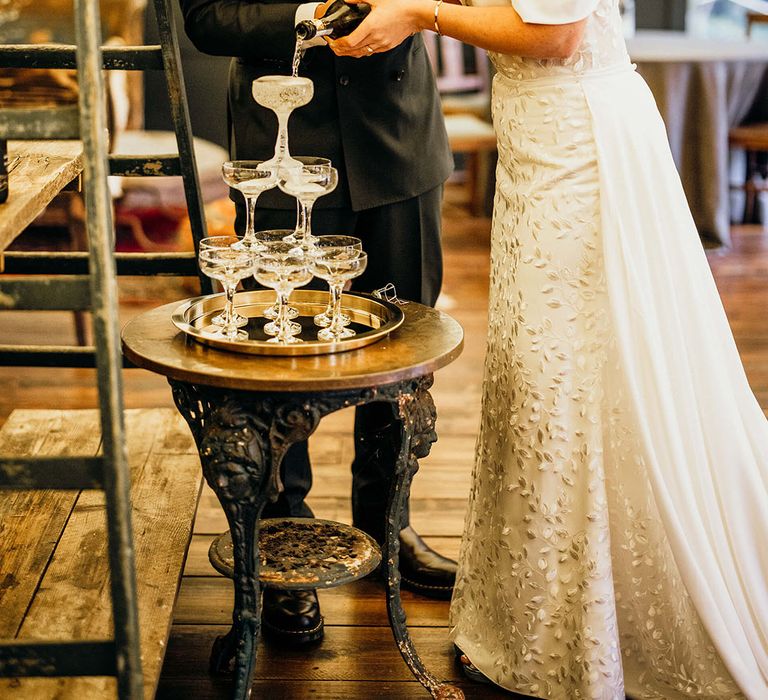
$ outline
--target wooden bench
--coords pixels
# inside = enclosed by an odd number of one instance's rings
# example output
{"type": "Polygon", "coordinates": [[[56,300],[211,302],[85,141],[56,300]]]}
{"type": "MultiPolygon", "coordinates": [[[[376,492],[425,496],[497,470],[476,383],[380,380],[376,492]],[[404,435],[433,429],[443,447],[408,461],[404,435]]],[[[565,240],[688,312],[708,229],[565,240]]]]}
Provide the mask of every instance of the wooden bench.
{"type": "MultiPolygon", "coordinates": [[[[104,497],[102,491],[0,491],[0,639],[94,639],[112,636],[104,497]]],[[[203,478],[197,452],[187,425],[174,409],[129,409],[125,412],[128,450],[132,480],[132,517],[145,696],[153,699],[160,673],[203,478]]],[[[8,455],[48,456],[74,454],[97,454],[100,444],[99,416],[96,410],[15,410],[0,431],[0,453],[8,455]]],[[[115,678],[0,679],[0,697],[5,700],[22,699],[90,700],[115,697],[115,678]]]]}

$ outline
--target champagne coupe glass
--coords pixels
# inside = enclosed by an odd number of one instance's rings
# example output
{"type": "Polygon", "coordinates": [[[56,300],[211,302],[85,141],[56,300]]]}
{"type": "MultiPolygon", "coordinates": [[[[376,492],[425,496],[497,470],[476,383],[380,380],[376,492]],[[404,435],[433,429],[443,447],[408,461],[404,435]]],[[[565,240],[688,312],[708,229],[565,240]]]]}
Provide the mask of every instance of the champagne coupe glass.
{"type": "Polygon", "coordinates": [[[254,214],[256,202],[261,193],[276,186],[277,182],[277,173],[275,168],[264,165],[264,161],[248,160],[235,160],[222,163],[222,175],[226,184],[242,193],[246,203],[246,225],[244,237],[234,245],[241,248],[251,248],[255,245],[253,237],[255,232],[254,227],[254,214]]]}
{"type": "Polygon", "coordinates": [[[294,240],[306,249],[310,248],[314,241],[311,231],[311,219],[312,209],[316,200],[320,197],[333,191],[338,184],[338,171],[331,165],[302,165],[298,167],[281,169],[278,175],[278,187],[286,193],[297,198],[300,212],[294,240]]]}
{"type": "Polygon", "coordinates": [[[347,255],[340,255],[334,259],[326,259],[319,257],[312,257],[312,272],[318,277],[327,281],[330,288],[333,307],[330,325],[318,331],[318,340],[337,342],[341,340],[356,335],[355,331],[343,325],[341,308],[342,290],[345,282],[362,274],[367,266],[367,253],[358,251],[350,250],[347,255]]]}
{"type": "Polygon", "coordinates": [[[273,322],[265,325],[264,332],[274,336],[266,342],[285,344],[304,342],[298,336],[302,326],[290,321],[284,311],[287,307],[292,290],[308,283],[312,278],[309,260],[305,253],[284,243],[285,248],[281,248],[277,245],[270,250],[257,256],[253,263],[253,273],[258,283],[276,290],[280,306],[277,319],[273,322]]]}
{"type": "MultiPolygon", "coordinates": [[[[333,259],[341,257],[355,257],[362,249],[362,242],[359,238],[343,235],[324,235],[315,238],[315,243],[311,253],[314,258],[333,259]]],[[[329,298],[329,303],[325,311],[314,316],[314,324],[322,328],[330,326],[333,312],[333,294],[329,298]]],[[[341,321],[343,326],[347,326],[351,321],[349,316],[342,312],[341,321]]]]}
{"type": "MultiPolygon", "coordinates": [[[[318,156],[292,156],[292,159],[304,165],[332,165],[331,160],[327,158],[318,156]]],[[[303,207],[298,199],[296,199],[296,206],[297,216],[295,230],[299,232],[304,230],[304,211],[303,207]]],[[[297,233],[296,236],[301,235],[297,233]]]]}
{"type": "MultiPolygon", "coordinates": [[[[277,335],[282,322],[285,331],[293,335],[299,334],[302,329],[300,324],[290,321],[299,315],[299,311],[281,300],[278,293],[274,304],[263,311],[262,315],[273,320],[265,325],[263,331],[268,335],[277,335]]],[[[295,244],[288,243],[282,240],[273,240],[264,243],[264,247],[260,250],[259,255],[265,255],[269,258],[280,259],[285,259],[289,257],[300,257],[305,260],[307,267],[309,267],[309,262],[304,251],[295,244]]],[[[279,235],[283,230],[268,232],[279,235]]],[[[254,277],[257,271],[254,266],[254,277]]],[[[258,262],[257,258],[254,263],[258,262]]]]}
{"type": "MultiPolygon", "coordinates": [[[[294,231],[290,229],[272,229],[255,232],[254,236],[258,245],[257,254],[268,251],[277,244],[284,243],[286,238],[293,235],[294,231]]],[[[263,310],[262,315],[271,320],[276,320],[279,309],[279,301],[276,299],[273,305],[263,310]]],[[[284,311],[289,319],[296,318],[299,314],[298,310],[292,307],[290,307],[284,311]]],[[[297,250],[294,243],[292,250],[296,250],[301,251],[300,246],[297,250]]]]}
{"type": "Polygon", "coordinates": [[[298,161],[291,158],[288,146],[288,120],[293,110],[308,103],[312,98],[314,90],[313,82],[307,78],[295,76],[272,75],[259,77],[252,83],[252,95],[257,103],[275,112],[278,122],[278,131],[274,157],[265,162],[269,166],[279,168],[298,165],[298,161]]]}
{"type": "Polygon", "coordinates": [[[201,251],[199,258],[199,265],[204,274],[220,281],[224,288],[226,296],[226,302],[224,310],[224,325],[206,334],[214,337],[225,338],[229,340],[243,340],[248,338],[248,333],[239,329],[233,318],[234,310],[234,295],[238,282],[252,274],[253,262],[253,253],[248,250],[241,250],[230,248],[211,248],[201,251]]]}
{"type": "MultiPolygon", "coordinates": [[[[209,249],[227,249],[238,243],[240,239],[236,236],[232,235],[219,235],[201,238],[198,245],[200,253],[209,249]]],[[[248,318],[236,312],[233,308],[228,319],[226,309],[211,319],[211,323],[218,326],[223,326],[228,323],[234,324],[238,327],[242,327],[248,324],[248,318]]]]}

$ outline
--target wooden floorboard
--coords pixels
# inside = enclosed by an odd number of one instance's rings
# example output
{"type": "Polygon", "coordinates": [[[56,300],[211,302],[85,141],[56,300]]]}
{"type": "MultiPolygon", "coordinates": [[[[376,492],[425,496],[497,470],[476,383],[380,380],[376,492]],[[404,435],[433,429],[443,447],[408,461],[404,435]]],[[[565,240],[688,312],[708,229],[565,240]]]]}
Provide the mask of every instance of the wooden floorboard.
{"type": "MultiPolygon", "coordinates": [[[[0,638],[33,641],[104,639],[112,637],[112,601],[110,596],[105,496],[102,491],[87,489],[80,491],[1,491],[0,501],[0,638]],[[14,571],[25,573],[15,580],[14,571]]],[[[197,453],[186,424],[176,410],[170,409],[128,410],[125,416],[127,453],[131,474],[131,498],[141,652],[146,699],[153,697],[163,664],[168,636],[173,623],[173,611],[188,546],[202,480],[197,453]]],[[[97,455],[102,450],[100,418],[96,410],[37,410],[16,410],[0,431],[0,454],[7,456],[97,455]]],[[[0,699],[56,698],[60,700],[113,698],[114,680],[109,678],[0,679],[0,699]]]]}
{"type": "MultiPolygon", "coordinates": [[[[415,690],[413,697],[424,697],[425,693],[412,683],[410,672],[400,658],[389,629],[385,627],[345,626],[328,626],[324,641],[313,650],[291,650],[264,644],[257,659],[255,675],[261,698],[273,698],[286,691],[285,681],[290,679],[302,697],[316,697],[313,691],[331,681],[335,690],[345,688],[341,697],[366,698],[375,687],[368,684],[397,684],[392,690],[415,690]]],[[[199,697],[226,698],[227,684],[209,676],[206,667],[207,656],[214,639],[228,630],[225,625],[176,625],[169,644],[164,671],[157,698],[178,697],[177,678],[183,685],[194,679],[199,697]]],[[[456,681],[466,687],[455,664],[450,643],[442,628],[417,628],[411,630],[414,642],[424,656],[431,659],[431,670],[442,678],[456,681]]],[[[500,698],[509,696],[484,689],[473,697],[500,698]]],[[[335,697],[328,694],[319,697],[335,697]]]]}
{"type": "MultiPolygon", "coordinates": [[[[463,356],[437,374],[433,393],[438,411],[438,442],[415,478],[411,508],[413,523],[435,548],[454,557],[458,552],[479,417],[487,306],[489,221],[450,217],[445,224],[445,282],[440,307],[464,325],[467,340],[463,356]]],[[[368,580],[320,594],[327,627],[327,639],[320,645],[299,653],[264,645],[257,661],[253,698],[352,700],[372,697],[402,699],[426,697],[401,660],[387,627],[381,584],[368,580]]],[[[228,697],[229,682],[208,675],[207,660],[213,638],[225,632],[231,616],[232,583],[215,573],[207,562],[207,549],[213,536],[227,528],[225,519],[213,493],[206,486],[201,499],[158,694],[163,700],[185,699],[217,700],[228,697]]],[[[735,227],[733,248],[707,252],[751,385],[763,408],[768,407],[768,231],[753,227],[735,227]]],[[[352,411],[342,411],[325,419],[310,443],[316,472],[309,502],[318,516],[348,522],[351,516],[349,503],[352,411]]],[[[58,370],[59,374],[0,369],[0,422],[17,406],[50,406],[53,399],[68,407],[96,405],[92,374],[82,370],[58,370]]],[[[459,679],[447,633],[448,603],[427,600],[406,592],[404,598],[416,645],[431,671],[447,678],[459,679]]],[[[137,369],[125,372],[126,402],[129,406],[172,406],[166,380],[137,369]]],[[[125,318],[152,306],[190,294],[164,284],[145,289],[136,283],[120,307],[125,318]]],[[[54,320],[50,315],[35,325],[24,315],[0,326],[2,338],[36,335],[41,328],[71,332],[71,319],[61,314],[54,320]]],[[[469,698],[509,697],[487,688],[461,683],[469,698]]]]}
{"type": "MultiPolygon", "coordinates": [[[[343,587],[318,591],[326,625],[388,627],[383,583],[372,576],[365,580],[356,582],[343,587]]],[[[175,623],[191,625],[202,624],[226,624],[231,621],[232,603],[233,598],[231,581],[216,575],[196,577],[185,575],[177,602],[174,618],[175,623]]],[[[432,627],[444,627],[447,619],[448,601],[429,600],[404,590],[403,601],[408,618],[409,626],[432,627]]]]}

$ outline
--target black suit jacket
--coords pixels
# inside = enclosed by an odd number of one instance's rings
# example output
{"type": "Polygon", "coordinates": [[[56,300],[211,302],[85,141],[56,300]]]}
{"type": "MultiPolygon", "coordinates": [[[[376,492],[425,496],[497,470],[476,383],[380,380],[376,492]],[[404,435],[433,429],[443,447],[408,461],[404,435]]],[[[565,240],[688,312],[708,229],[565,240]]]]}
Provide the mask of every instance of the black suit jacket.
{"type": "MultiPolygon", "coordinates": [[[[289,122],[289,148],[293,155],[328,156],[339,170],[340,184],[335,192],[318,200],[317,207],[350,207],[357,211],[412,198],[444,183],[453,168],[438,95],[431,67],[421,35],[415,35],[393,50],[361,59],[337,57],[327,46],[308,48],[298,73],[314,81],[314,97],[309,104],[294,111],[289,122]]],[[[263,75],[289,74],[294,47],[294,17],[299,3],[235,0],[180,0],[187,34],[199,50],[208,54],[233,56],[229,89],[230,151],[235,159],[265,159],[273,156],[277,126],[274,113],[256,104],[251,93],[252,80],[263,75]]],[[[260,197],[259,206],[293,208],[296,202],[271,190],[260,197]]]]}

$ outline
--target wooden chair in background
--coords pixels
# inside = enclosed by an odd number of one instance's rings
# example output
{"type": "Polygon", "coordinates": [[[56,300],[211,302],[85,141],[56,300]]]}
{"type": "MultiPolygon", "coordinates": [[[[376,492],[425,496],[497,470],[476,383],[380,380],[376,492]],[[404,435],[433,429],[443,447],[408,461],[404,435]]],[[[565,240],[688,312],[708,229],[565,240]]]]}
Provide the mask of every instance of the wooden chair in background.
{"type": "MultiPolygon", "coordinates": [[[[755,220],[758,194],[762,192],[768,192],[768,173],[760,173],[760,154],[768,154],[768,122],[745,124],[732,128],[729,132],[729,144],[730,148],[745,150],[747,161],[747,169],[744,185],[731,185],[736,189],[743,189],[746,196],[743,219],[743,223],[749,223],[755,220]]],[[[768,15],[753,12],[747,14],[747,34],[750,38],[754,29],[757,25],[768,25],[768,15]]],[[[764,212],[764,224],[768,224],[765,218],[768,217],[768,212],[764,212]]]]}
{"type": "Polygon", "coordinates": [[[754,123],[732,128],[729,132],[729,147],[743,149],[747,156],[747,170],[744,185],[732,185],[733,188],[743,189],[746,196],[743,219],[743,223],[749,223],[753,221],[756,213],[757,199],[759,192],[768,192],[768,180],[760,174],[759,158],[761,153],[768,153],[768,123],[754,123]]]}
{"type": "Polygon", "coordinates": [[[747,35],[751,36],[753,29],[756,25],[762,24],[768,26],[768,14],[765,14],[757,12],[747,12],[747,35]]]}
{"type": "Polygon", "coordinates": [[[476,216],[483,215],[485,193],[488,186],[488,174],[490,170],[490,157],[496,152],[497,146],[495,133],[490,121],[490,73],[487,55],[484,50],[468,46],[450,37],[439,36],[431,32],[424,32],[425,43],[436,75],[438,89],[441,95],[446,128],[452,153],[461,155],[464,159],[463,184],[465,188],[470,212],[476,216]]]}

